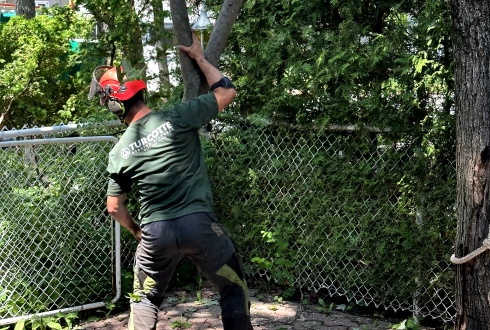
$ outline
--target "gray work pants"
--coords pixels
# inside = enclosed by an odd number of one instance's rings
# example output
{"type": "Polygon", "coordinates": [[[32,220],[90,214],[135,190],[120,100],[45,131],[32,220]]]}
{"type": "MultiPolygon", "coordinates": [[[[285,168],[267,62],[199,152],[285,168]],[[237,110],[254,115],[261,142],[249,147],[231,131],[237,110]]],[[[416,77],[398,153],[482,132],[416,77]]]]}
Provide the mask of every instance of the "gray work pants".
{"type": "Polygon", "coordinates": [[[164,298],[164,293],[178,265],[184,257],[189,257],[200,269],[206,277],[217,289],[220,295],[220,304],[222,311],[222,319],[224,330],[253,330],[250,319],[250,304],[247,287],[243,271],[237,256],[234,244],[230,237],[226,234],[214,213],[194,213],[176,219],[154,222],[142,226],[142,239],[137,248],[134,269],[135,273],[134,292],[140,298],[132,299],[130,320],[128,326],[129,330],[152,330],[156,328],[158,310],[164,298]]]}

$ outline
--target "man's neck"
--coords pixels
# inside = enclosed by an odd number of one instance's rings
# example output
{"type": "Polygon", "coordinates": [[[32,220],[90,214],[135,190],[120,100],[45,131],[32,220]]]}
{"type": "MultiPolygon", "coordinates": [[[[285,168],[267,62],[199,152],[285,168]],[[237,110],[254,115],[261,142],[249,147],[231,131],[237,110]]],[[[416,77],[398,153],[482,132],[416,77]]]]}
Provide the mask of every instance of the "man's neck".
{"type": "Polygon", "coordinates": [[[152,112],[152,111],[147,105],[142,102],[139,102],[133,106],[129,111],[126,117],[125,116],[125,120],[128,125],[140,119],[148,114],[152,112]]]}

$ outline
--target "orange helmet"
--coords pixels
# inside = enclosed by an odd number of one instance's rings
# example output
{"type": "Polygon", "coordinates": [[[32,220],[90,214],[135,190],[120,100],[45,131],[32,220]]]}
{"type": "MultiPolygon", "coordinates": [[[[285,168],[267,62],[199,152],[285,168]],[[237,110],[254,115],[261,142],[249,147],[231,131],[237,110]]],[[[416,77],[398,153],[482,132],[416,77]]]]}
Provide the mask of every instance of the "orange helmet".
{"type": "MultiPolygon", "coordinates": [[[[104,90],[109,86],[110,90],[109,96],[117,99],[121,101],[126,101],[132,97],[141,90],[146,89],[146,85],[144,81],[140,80],[127,81],[120,85],[117,75],[117,71],[115,67],[112,67],[103,74],[99,81],[99,83],[104,90]]],[[[122,73],[122,66],[121,71],[122,73]]]]}
{"type": "MultiPolygon", "coordinates": [[[[94,70],[88,98],[90,100],[98,93],[102,105],[104,105],[114,114],[122,120],[126,113],[122,101],[128,100],[141,90],[146,89],[146,84],[141,80],[126,81],[121,84],[118,79],[116,67],[108,66],[99,66],[94,70]],[[98,77],[102,69],[107,69],[99,79],[98,77]]],[[[121,72],[124,70],[121,66],[121,72]]]]}

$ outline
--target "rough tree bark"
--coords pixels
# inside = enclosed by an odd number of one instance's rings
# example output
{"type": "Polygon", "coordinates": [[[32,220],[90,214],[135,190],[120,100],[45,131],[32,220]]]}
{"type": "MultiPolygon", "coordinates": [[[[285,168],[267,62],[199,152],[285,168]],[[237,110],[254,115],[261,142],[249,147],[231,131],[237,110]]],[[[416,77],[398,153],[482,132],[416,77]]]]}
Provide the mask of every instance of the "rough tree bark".
{"type": "Polygon", "coordinates": [[[21,15],[28,19],[34,18],[36,14],[35,11],[35,0],[17,0],[16,7],[16,13],[17,15],[21,15]]]}
{"type": "MultiPolygon", "coordinates": [[[[205,56],[212,65],[217,66],[220,57],[226,45],[229,34],[243,4],[243,0],[225,0],[211,35],[205,52],[205,56]]],[[[208,87],[204,78],[201,74],[197,64],[188,57],[187,54],[180,52],[179,54],[184,84],[184,94],[183,101],[189,100],[207,91],[208,87]]],[[[170,0],[170,6],[172,19],[177,43],[183,45],[190,45],[192,41],[191,32],[185,0],[170,0]]]]}
{"type": "MultiPolygon", "coordinates": [[[[489,234],[490,206],[489,200],[490,180],[490,2],[485,0],[451,0],[453,32],[453,46],[455,65],[455,90],[457,125],[457,148],[456,152],[457,168],[457,215],[458,221],[455,253],[457,257],[465,256],[480,247],[489,234]]],[[[456,306],[457,312],[455,328],[459,330],[490,330],[490,255],[488,251],[464,264],[457,266],[456,273],[456,306]]]]}
{"type": "MultiPolygon", "coordinates": [[[[170,0],[170,7],[175,37],[177,44],[189,46],[192,42],[192,35],[185,0],[170,0]]],[[[199,95],[200,80],[199,69],[196,63],[188,56],[183,52],[179,51],[179,56],[184,86],[184,92],[183,101],[187,101],[199,95]]]]}

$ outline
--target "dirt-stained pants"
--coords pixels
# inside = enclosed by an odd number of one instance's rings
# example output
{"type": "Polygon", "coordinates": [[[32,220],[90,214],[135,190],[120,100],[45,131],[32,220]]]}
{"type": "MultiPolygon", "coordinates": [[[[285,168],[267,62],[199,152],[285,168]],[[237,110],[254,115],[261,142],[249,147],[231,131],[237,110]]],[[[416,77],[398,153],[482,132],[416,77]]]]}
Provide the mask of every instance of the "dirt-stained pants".
{"type": "Polygon", "coordinates": [[[184,257],[188,257],[199,267],[208,280],[212,282],[219,292],[224,330],[253,330],[250,319],[250,303],[247,286],[242,268],[236,254],[235,247],[230,237],[226,234],[214,213],[195,213],[171,220],[160,221],[147,224],[142,227],[142,239],[137,248],[134,269],[135,273],[134,292],[140,298],[131,300],[131,315],[128,326],[129,330],[152,330],[156,329],[158,309],[164,298],[164,293],[178,265],[184,257]]]}

